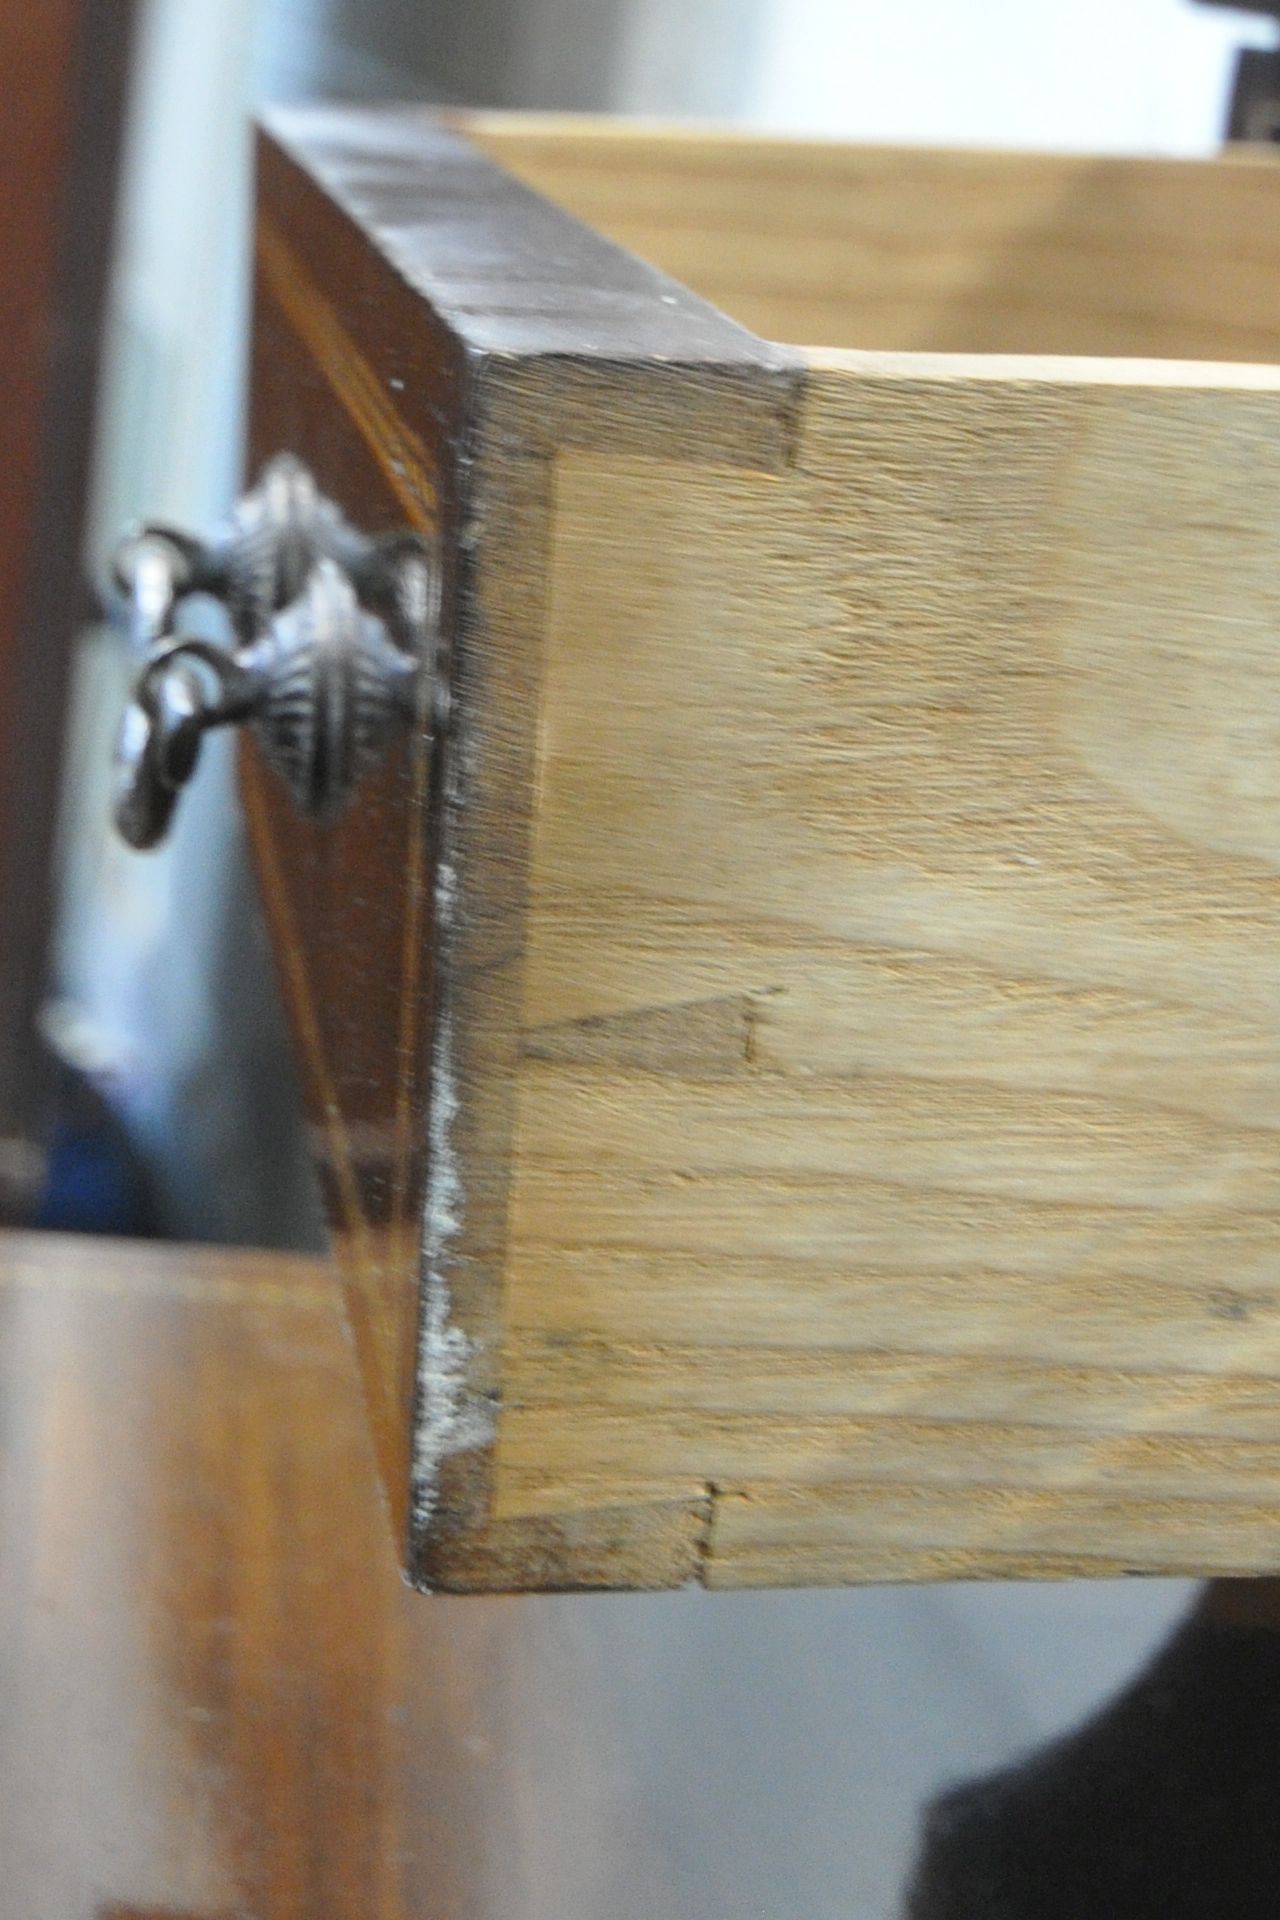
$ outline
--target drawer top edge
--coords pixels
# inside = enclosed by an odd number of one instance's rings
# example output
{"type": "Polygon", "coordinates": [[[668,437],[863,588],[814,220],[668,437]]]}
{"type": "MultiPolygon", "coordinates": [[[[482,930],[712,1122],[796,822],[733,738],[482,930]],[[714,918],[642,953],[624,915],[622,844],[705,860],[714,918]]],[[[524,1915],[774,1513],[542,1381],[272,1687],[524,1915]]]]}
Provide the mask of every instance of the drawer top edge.
{"type": "Polygon", "coordinates": [[[797,350],[761,339],[678,282],[616,245],[511,176],[431,108],[352,106],[267,108],[256,116],[260,133],[366,233],[403,280],[424,298],[470,355],[525,359],[570,356],[584,361],[758,372],[766,378],[801,374],[805,360],[797,350]]]}

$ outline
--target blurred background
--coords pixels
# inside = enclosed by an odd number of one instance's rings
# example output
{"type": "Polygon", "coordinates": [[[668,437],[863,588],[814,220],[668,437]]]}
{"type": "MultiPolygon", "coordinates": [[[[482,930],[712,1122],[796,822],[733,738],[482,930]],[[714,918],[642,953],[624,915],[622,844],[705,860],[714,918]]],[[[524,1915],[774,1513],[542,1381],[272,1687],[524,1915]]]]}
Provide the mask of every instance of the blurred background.
{"type": "MultiPolygon", "coordinates": [[[[453,0],[112,0],[92,7],[113,38],[81,45],[101,115],[120,101],[115,237],[97,295],[102,313],[84,522],[61,534],[82,546],[88,578],[102,581],[118,530],[143,515],[202,528],[224,513],[240,482],[251,112],[257,100],[417,98],[451,103],[730,120],[773,131],[874,141],[1204,154],[1221,144],[1238,49],[1275,45],[1275,24],[1255,14],[1175,0],[970,0],[453,0]]],[[[1187,1605],[1181,1582],[1121,1586],[550,1600],[526,1604],[578,1611],[617,1675],[617,1717],[643,1789],[698,1893],[689,1913],[728,1918],[750,1883],[770,1920],[870,1920],[893,1911],[923,1799],[948,1778],[994,1764],[1072,1720],[1118,1684],[1187,1605]]],[[[75,621],[62,733],[55,892],[48,916],[5,906],[10,1033],[0,1181],[11,1217],[100,1230],[295,1248],[324,1245],[279,1005],[241,845],[227,745],[212,745],[169,844],[135,856],[107,831],[109,751],[132,664],[121,636],[86,613],[75,621]],[[38,1000],[40,1046],[29,1060],[21,1034],[38,1000]]],[[[4,31],[35,38],[76,10],[52,0],[4,31]]]]}
{"type": "MultiPolygon", "coordinates": [[[[109,283],[87,535],[90,572],[100,579],[118,530],[141,515],[202,527],[224,512],[239,478],[251,179],[248,123],[255,100],[418,98],[467,104],[733,120],[769,130],[867,140],[1193,154],[1211,151],[1221,140],[1236,48],[1275,40],[1273,22],[1180,0],[1078,0],[1068,9],[1037,0],[735,0],[137,0],[114,259],[109,283]]],[[[320,1231],[267,964],[239,849],[226,742],[214,742],[171,844],[141,860],[113,841],[105,828],[108,749],[130,662],[120,639],[102,632],[85,639],[77,667],[62,836],[62,895],[46,1029],[60,1053],[106,1088],[146,1173],[148,1217],[166,1235],[275,1245],[317,1245],[320,1231]]]]}

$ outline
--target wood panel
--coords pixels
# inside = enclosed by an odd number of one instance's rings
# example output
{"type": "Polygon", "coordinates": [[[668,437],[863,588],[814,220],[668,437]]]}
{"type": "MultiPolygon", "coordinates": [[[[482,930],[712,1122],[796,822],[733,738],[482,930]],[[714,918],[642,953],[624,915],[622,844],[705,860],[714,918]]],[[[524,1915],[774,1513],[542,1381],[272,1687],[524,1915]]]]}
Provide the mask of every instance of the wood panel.
{"type": "Polygon", "coordinates": [[[134,10],[129,0],[50,0],[38,7],[10,6],[0,14],[0,68],[6,76],[4,112],[0,117],[0,174],[6,182],[6,211],[0,218],[0,390],[5,396],[5,477],[0,489],[0,911],[4,926],[4,963],[0,973],[0,1215],[29,1210],[48,1088],[35,1020],[43,994],[53,897],[51,873],[66,690],[74,635],[87,607],[80,548],[88,473],[93,400],[134,10]]]}
{"type": "Polygon", "coordinates": [[[1280,1560],[1278,1316],[1280,814],[1271,763],[1280,697],[1274,662],[1280,552],[1280,374],[864,357],[814,364],[787,480],[569,453],[559,461],[525,982],[525,1032],[495,1512],[514,1519],[617,1500],[703,1510],[702,1579],[712,1584],[1161,1568],[1259,1570],[1280,1560]]]}
{"type": "Polygon", "coordinates": [[[658,1920],[692,1912],[709,1877],[720,1893],[703,1911],[732,1916],[750,1891],[733,1864],[677,1863],[640,1793],[646,1758],[622,1736],[600,1616],[504,1601],[426,1602],[399,1579],[335,1281],[327,1267],[289,1257],[36,1236],[0,1236],[0,1782],[0,1914],[7,1920],[84,1920],[91,1914],[163,1920],[506,1920],[510,1914],[658,1920]]]}
{"type": "Polygon", "coordinates": [[[571,116],[467,115],[460,122],[470,138],[520,178],[642,258],[648,259],[766,338],[847,348],[1263,360],[1280,358],[1280,190],[1274,153],[1251,147],[1208,162],[872,147],[571,116]]]}
{"type": "MultiPolygon", "coordinates": [[[[331,828],[304,822],[250,745],[242,756],[242,785],[258,876],[306,1079],[311,1134],[366,1385],[373,1431],[396,1526],[404,1529],[410,1492],[425,1134],[432,1013],[435,840],[430,824],[439,757],[425,721],[363,788],[359,808],[331,828]]],[[[251,458],[255,467],[281,449],[301,454],[325,490],[371,532],[407,524],[440,553],[452,507],[446,435],[458,428],[462,374],[450,344],[408,298],[380,302],[381,328],[358,346],[349,340],[330,296],[306,262],[307,252],[324,261],[355,301],[377,300],[359,238],[308,225],[317,218],[279,158],[263,151],[253,336],[251,458]],[[423,370],[409,406],[396,404],[410,366],[423,370]]]]}
{"type": "MultiPolygon", "coordinates": [[[[454,715],[445,739],[412,743],[336,830],[302,831],[251,767],[251,816],[326,1160],[380,1452],[414,1579],[441,1588],[732,1585],[1135,1570],[1253,1572],[1280,1567],[1277,936],[1280,536],[1280,371],[1226,363],[772,350],[527,193],[424,116],[348,113],[282,119],[263,153],[254,435],[259,454],[290,445],[358,520],[404,517],[439,528],[454,715]]],[[[1174,172],[1191,211],[1217,178],[1229,226],[1248,168],[1174,172]]]]}

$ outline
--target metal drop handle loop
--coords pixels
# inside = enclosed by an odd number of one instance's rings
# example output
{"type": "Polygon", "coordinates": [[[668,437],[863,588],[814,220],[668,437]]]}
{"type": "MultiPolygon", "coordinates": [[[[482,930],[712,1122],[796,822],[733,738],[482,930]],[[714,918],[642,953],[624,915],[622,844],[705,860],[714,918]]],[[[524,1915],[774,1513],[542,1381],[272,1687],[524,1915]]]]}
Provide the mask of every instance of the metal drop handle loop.
{"type": "Polygon", "coordinates": [[[413,722],[421,676],[435,674],[436,576],[425,543],[409,532],[374,539],[357,531],[322,493],[301,462],[283,454],[268,463],[256,487],[240,499],[226,528],[206,542],[162,525],[144,527],[122,540],[113,566],[131,634],[143,657],[116,743],[114,810],[116,827],[132,847],[149,848],[165,838],[181,791],[195,771],[204,733],[221,726],[249,723],[265,756],[307,816],[326,820],[343,811],[360,780],[381,760],[394,733],[413,722]],[[177,630],[184,603],[197,593],[220,601],[234,639],[229,645],[177,630]]]}

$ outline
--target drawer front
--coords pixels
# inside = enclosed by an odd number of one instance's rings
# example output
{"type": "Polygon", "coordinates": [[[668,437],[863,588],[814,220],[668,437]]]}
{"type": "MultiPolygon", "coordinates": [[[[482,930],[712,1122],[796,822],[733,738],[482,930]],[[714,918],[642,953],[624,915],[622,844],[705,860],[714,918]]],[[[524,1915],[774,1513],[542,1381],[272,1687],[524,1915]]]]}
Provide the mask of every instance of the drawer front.
{"type": "MultiPolygon", "coordinates": [[[[806,350],[768,345],[525,190],[464,138],[417,115],[322,112],[274,118],[261,143],[252,435],[255,458],[290,450],[360,525],[412,525],[440,557],[448,720],[418,726],[333,826],[304,825],[249,749],[243,781],[260,876],[310,1091],[312,1121],[383,1469],[414,1578],[444,1588],[719,1585],[1162,1570],[1258,1571],[1280,1563],[1280,1430],[1272,1332],[1280,1312],[1280,1038],[1273,976],[1279,921],[1280,380],[1269,367],[806,350]]],[[[1226,201],[1257,181],[1227,167],[1226,201]]],[[[1210,166],[1179,176],[1204,197],[1210,166]]]]}

